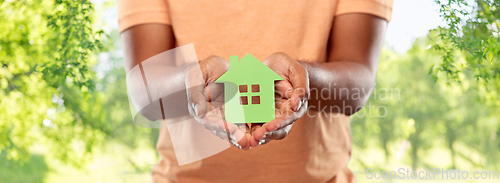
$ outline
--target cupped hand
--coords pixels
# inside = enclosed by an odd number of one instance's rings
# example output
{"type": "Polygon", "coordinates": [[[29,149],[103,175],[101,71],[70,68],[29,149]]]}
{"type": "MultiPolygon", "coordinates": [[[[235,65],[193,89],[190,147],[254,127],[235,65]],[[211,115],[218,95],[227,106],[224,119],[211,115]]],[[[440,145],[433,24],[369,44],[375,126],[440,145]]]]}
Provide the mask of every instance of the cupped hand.
{"type": "Polygon", "coordinates": [[[294,122],[304,115],[307,110],[309,91],[309,80],[307,70],[299,63],[286,54],[284,53],[273,53],[262,62],[284,79],[275,83],[275,96],[276,118],[268,123],[260,124],[252,124],[251,130],[253,134],[249,140],[250,147],[255,147],[267,143],[272,140],[280,140],[286,137],[290,131],[294,122]]]}
{"type": "Polygon", "coordinates": [[[198,122],[217,136],[228,141],[235,146],[241,149],[246,150],[250,149],[249,140],[251,137],[249,130],[246,124],[234,124],[224,120],[224,88],[222,83],[213,83],[216,80],[229,69],[229,62],[221,57],[215,56],[211,56],[200,62],[199,65],[191,69],[186,76],[186,86],[188,102],[188,106],[190,114],[198,122]]]}

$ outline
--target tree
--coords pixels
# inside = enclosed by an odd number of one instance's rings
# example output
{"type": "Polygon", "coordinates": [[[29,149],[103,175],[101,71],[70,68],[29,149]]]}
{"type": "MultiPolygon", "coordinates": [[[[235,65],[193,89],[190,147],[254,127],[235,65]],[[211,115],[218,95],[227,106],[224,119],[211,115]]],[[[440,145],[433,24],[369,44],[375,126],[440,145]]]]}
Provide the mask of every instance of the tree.
{"type": "Polygon", "coordinates": [[[61,159],[75,164],[84,157],[85,152],[90,152],[95,144],[103,140],[106,134],[110,133],[109,125],[103,120],[105,115],[102,111],[101,101],[93,90],[95,81],[95,74],[92,68],[96,63],[95,54],[103,50],[103,31],[93,28],[94,16],[93,4],[88,0],[30,0],[8,1],[1,0],[0,5],[0,31],[0,96],[0,151],[5,152],[8,158],[25,160],[29,158],[28,148],[36,143],[46,144],[51,146],[50,152],[61,159]]]}
{"type": "Polygon", "coordinates": [[[459,0],[435,0],[440,7],[440,12],[443,19],[447,22],[447,26],[439,27],[435,30],[439,35],[439,39],[434,42],[432,46],[442,54],[442,62],[436,64],[431,67],[430,71],[436,80],[439,72],[444,72],[449,83],[451,81],[462,82],[458,74],[464,71],[470,71],[474,74],[474,78],[485,86],[489,92],[485,93],[484,97],[490,100],[494,106],[500,106],[498,95],[500,91],[500,68],[499,64],[500,54],[500,0],[477,0],[473,1],[459,0]],[[457,58],[455,54],[456,50],[465,53],[465,62],[457,58]]]}
{"type": "MultiPolygon", "coordinates": [[[[411,49],[404,54],[398,54],[386,49],[383,50],[377,74],[377,85],[370,99],[360,113],[371,114],[360,117],[357,112],[351,121],[353,140],[353,145],[361,149],[374,148],[366,145],[373,142],[384,151],[386,164],[393,162],[395,157],[402,157],[403,163],[410,165],[414,170],[419,167],[427,168],[432,167],[464,168],[475,167],[480,168],[498,166],[498,161],[494,161],[499,152],[498,147],[497,130],[499,126],[497,122],[498,116],[496,109],[485,104],[486,99],[482,97],[486,87],[481,83],[476,82],[473,71],[465,70],[457,74],[462,83],[440,80],[434,80],[433,76],[428,74],[427,68],[442,61],[442,56],[439,51],[429,48],[434,42],[439,39],[439,35],[435,32],[431,32],[426,36],[417,39],[411,49]],[[432,157],[428,150],[436,147],[448,149],[450,163],[430,162],[427,156],[432,157]],[[464,160],[469,163],[468,167],[457,163],[457,160],[464,160]],[[471,154],[479,155],[480,159],[474,158],[471,154]]],[[[465,54],[459,51],[455,51],[452,56],[459,61],[465,62],[465,54]]],[[[365,159],[354,158],[366,167],[374,167],[365,159]]],[[[439,72],[438,77],[445,77],[445,73],[439,72]]]]}

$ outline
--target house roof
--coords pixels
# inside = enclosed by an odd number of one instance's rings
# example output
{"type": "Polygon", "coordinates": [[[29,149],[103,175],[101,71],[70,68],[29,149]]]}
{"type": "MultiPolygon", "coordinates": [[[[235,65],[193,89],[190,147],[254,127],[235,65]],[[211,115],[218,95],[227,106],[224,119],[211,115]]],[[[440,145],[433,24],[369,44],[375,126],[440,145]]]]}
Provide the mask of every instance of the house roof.
{"type": "Polygon", "coordinates": [[[283,78],[281,77],[256,58],[249,54],[238,60],[238,56],[230,56],[230,67],[228,71],[215,81],[217,83],[227,82],[240,83],[256,83],[263,82],[271,80],[271,81],[278,80],[283,80],[283,78]]]}

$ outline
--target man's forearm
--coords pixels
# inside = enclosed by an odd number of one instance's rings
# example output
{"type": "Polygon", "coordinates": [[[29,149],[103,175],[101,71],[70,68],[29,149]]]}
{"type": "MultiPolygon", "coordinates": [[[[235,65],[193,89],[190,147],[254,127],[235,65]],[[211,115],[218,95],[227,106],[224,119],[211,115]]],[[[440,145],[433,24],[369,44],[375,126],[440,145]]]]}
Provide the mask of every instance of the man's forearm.
{"type": "Polygon", "coordinates": [[[315,110],[320,110],[325,107],[327,107],[328,111],[340,113],[347,115],[351,115],[360,110],[368,99],[375,85],[375,73],[366,66],[358,62],[344,61],[338,61],[334,62],[320,63],[303,62],[299,62],[305,67],[308,72],[311,92],[309,101],[310,109],[315,110]]]}
{"type": "Polygon", "coordinates": [[[182,109],[187,109],[186,96],[185,77],[189,70],[198,63],[187,63],[178,67],[171,67],[163,65],[138,65],[127,74],[127,85],[130,97],[135,107],[141,115],[152,121],[164,118],[166,119],[189,115],[188,110],[179,110],[182,109]]]}

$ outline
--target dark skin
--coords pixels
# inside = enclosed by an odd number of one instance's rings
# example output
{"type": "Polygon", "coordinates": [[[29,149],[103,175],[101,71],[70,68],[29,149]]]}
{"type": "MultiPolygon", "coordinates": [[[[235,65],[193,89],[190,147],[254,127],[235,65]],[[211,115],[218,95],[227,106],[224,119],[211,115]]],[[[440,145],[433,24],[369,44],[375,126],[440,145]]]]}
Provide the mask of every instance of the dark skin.
{"type": "MultiPolygon", "coordinates": [[[[387,21],[372,15],[355,13],[336,16],[332,28],[328,49],[327,62],[321,63],[315,63],[296,61],[284,53],[276,53],[271,55],[263,62],[284,78],[288,78],[283,81],[275,88],[279,94],[277,102],[277,119],[263,125],[253,123],[251,128],[241,125],[231,127],[224,123],[225,130],[235,135],[235,128],[245,131],[246,135],[237,134],[237,143],[241,149],[247,150],[270,141],[282,139],[287,135],[294,121],[301,117],[309,104],[309,110],[318,110],[320,102],[322,106],[333,107],[333,112],[342,113],[349,116],[360,110],[370,95],[375,83],[375,75],[387,25],[387,21]],[[309,88],[313,91],[320,91],[325,88],[331,91],[337,91],[335,96],[333,95],[329,98],[323,98],[316,92],[309,92],[309,88]]],[[[171,26],[160,24],[145,24],[132,27],[121,33],[125,51],[125,68],[127,72],[136,65],[150,57],[175,47],[175,38],[171,26]]],[[[225,71],[214,64],[217,57],[210,57],[200,62],[200,66],[203,66],[202,71],[206,78],[211,78],[225,71]]],[[[178,80],[168,82],[175,86],[184,86],[186,82],[185,74],[189,72],[190,67],[184,67],[177,72],[182,77],[172,77],[178,80]]],[[[204,117],[203,114],[190,114],[196,117],[204,117]]],[[[189,105],[192,112],[194,105],[189,105]]]]}

